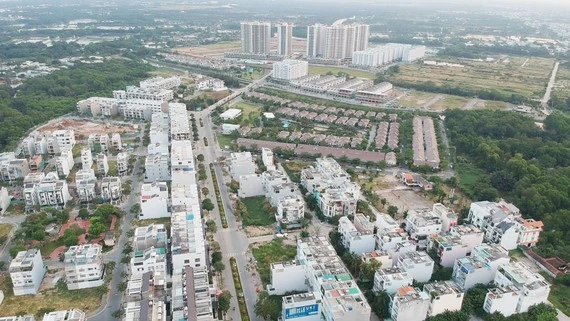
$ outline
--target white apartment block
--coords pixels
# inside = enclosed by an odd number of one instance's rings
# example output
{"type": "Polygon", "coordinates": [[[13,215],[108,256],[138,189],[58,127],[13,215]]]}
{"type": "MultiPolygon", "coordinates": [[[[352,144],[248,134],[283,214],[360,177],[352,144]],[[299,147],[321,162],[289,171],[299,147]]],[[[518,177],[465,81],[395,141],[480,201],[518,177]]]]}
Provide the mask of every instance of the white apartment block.
{"type": "Polygon", "coordinates": [[[393,264],[393,258],[388,252],[380,250],[374,250],[374,251],[367,253],[363,253],[361,257],[363,262],[365,263],[369,263],[374,260],[380,262],[381,266],[380,265],[380,269],[387,269],[392,268],[393,264]]]}
{"type": "Polygon", "coordinates": [[[109,170],[109,165],[108,160],[106,155],[102,153],[101,153],[97,155],[96,161],[97,167],[97,171],[98,175],[102,176],[106,176],[108,174],[109,170]]]}
{"type": "Polygon", "coordinates": [[[2,181],[12,181],[18,179],[24,178],[30,171],[28,161],[25,159],[17,159],[14,157],[14,153],[7,153],[13,158],[7,157],[2,157],[2,154],[0,154],[0,176],[2,181]]]}
{"type": "Polygon", "coordinates": [[[208,277],[208,271],[207,267],[190,267],[188,266],[179,272],[175,271],[173,275],[171,309],[172,320],[179,320],[214,321],[212,302],[215,298],[217,291],[209,284],[208,277]]]}
{"type": "Polygon", "coordinates": [[[299,60],[286,59],[280,62],[275,62],[273,65],[273,72],[272,77],[276,79],[291,80],[299,78],[308,75],[308,62],[299,60]]]}
{"type": "Polygon", "coordinates": [[[158,248],[153,247],[143,250],[135,251],[130,261],[130,269],[131,275],[139,275],[143,274],[147,272],[154,272],[159,273],[165,275],[167,271],[166,268],[166,252],[165,248],[158,248]]]}
{"type": "Polygon", "coordinates": [[[396,231],[400,229],[400,224],[393,218],[389,215],[385,213],[377,213],[376,216],[375,224],[377,228],[377,235],[379,235],[383,232],[386,231],[390,232],[391,231],[396,231]]]}
{"type": "Polygon", "coordinates": [[[490,289],[485,298],[483,309],[488,313],[493,313],[497,312],[505,316],[509,316],[513,314],[517,313],[517,306],[521,296],[520,290],[514,286],[507,286],[503,287],[499,287],[490,289]]]}
{"type": "Polygon", "coordinates": [[[71,195],[69,193],[67,182],[64,180],[60,180],[56,172],[50,172],[44,176],[43,173],[39,174],[28,174],[24,180],[24,195],[27,206],[53,206],[60,207],[65,205],[71,199],[71,195]]]}
{"type": "Polygon", "coordinates": [[[42,321],[86,321],[86,316],[84,312],[80,310],[76,309],[66,310],[54,311],[44,314],[42,321]]]}
{"type": "Polygon", "coordinates": [[[289,181],[288,176],[284,173],[283,172],[278,170],[269,171],[271,170],[269,170],[262,173],[261,176],[264,193],[267,193],[275,186],[288,183],[289,181]]]}
{"type": "Polygon", "coordinates": [[[274,155],[271,149],[267,148],[262,148],[262,152],[261,153],[263,165],[265,166],[267,171],[273,170],[277,170],[276,169],[274,158],[274,155]]]}
{"type": "Polygon", "coordinates": [[[171,218],[171,241],[172,263],[174,271],[179,271],[186,267],[201,267],[206,266],[206,256],[205,243],[199,205],[183,211],[173,211],[171,218]]]}
{"type": "Polygon", "coordinates": [[[397,292],[399,288],[412,285],[414,280],[410,274],[397,267],[394,267],[386,269],[380,269],[376,271],[374,278],[374,284],[373,291],[377,293],[384,291],[389,294],[393,294],[397,292]]]}
{"type": "Polygon", "coordinates": [[[89,148],[83,148],[81,151],[81,159],[82,169],[87,170],[91,169],[93,165],[93,158],[91,152],[89,148]]]}
{"type": "Polygon", "coordinates": [[[270,203],[272,207],[277,207],[280,200],[288,197],[292,197],[300,195],[300,193],[297,184],[290,182],[284,183],[271,186],[266,192],[266,196],[270,203]]]}
{"type": "Polygon", "coordinates": [[[370,33],[369,25],[360,24],[348,25],[337,24],[330,26],[318,25],[308,26],[307,39],[307,57],[318,57],[328,59],[350,59],[355,51],[367,50],[368,46],[368,40],[370,33]]]}
{"type": "Polygon", "coordinates": [[[375,248],[375,240],[373,232],[368,230],[362,229],[357,229],[353,223],[345,215],[339,219],[338,231],[341,237],[341,241],[343,245],[349,252],[354,253],[358,255],[362,255],[363,253],[372,252],[375,248]]]}
{"type": "Polygon", "coordinates": [[[119,111],[120,100],[115,98],[99,97],[91,97],[76,103],[77,109],[80,114],[90,114],[94,117],[112,117],[118,115],[119,111]]]}
{"type": "Polygon", "coordinates": [[[214,78],[206,77],[204,77],[196,82],[196,89],[202,91],[206,90],[219,91],[225,90],[227,89],[223,80],[214,78]]]}
{"type": "Polygon", "coordinates": [[[406,220],[406,230],[412,238],[419,242],[423,242],[431,235],[440,233],[442,229],[442,220],[439,215],[437,215],[428,209],[423,209],[419,210],[409,210],[406,220]]]}
{"type": "Polygon", "coordinates": [[[296,321],[321,321],[321,301],[315,293],[308,292],[310,293],[293,294],[282,298],[282,315],[281,317],[283,321],[293,320],[296,321]]]}
{"type": "Polygon", "coordinates": [[[287,196],[279,200],[277,206],[277,210],[275,216],[277,222],[290,223],[298,222],[304,217],[305,207],[305,203],[303,197],[300,195],[293,196],[287,196]]]}
{"type": "Polygon", "coordinates": [[[24,179],[23,184],[23,193],[26,207],[32,207],[39,204],[38,193],[38,187],[39,183],[45,179],[45,175],[42,171],[38,173],[31,173],[27,175],[24,179]]]}
{"type": "Polygon", "coordinates": [[[458,286],[453,281],[441,281],[439,282],[429,283],[424,285],[423,291],[428,295],[430,299],[429,303],[428,316],[435,316],[446,311],[454,312],[455,311],[460,311],[463,303],[464,294],[458,286]]]}
{"type": "Polygon", "coordinates": [[[48,152],[47,144],[47,140],[45,136],[43,135],[39,136],[37,136],[35,137],[34,146],[35,153],[36,155],[40,155],[47,154],[48,152]]]}
{"type": "Polygon", "coordinates": [[[469,252],[469,248],[467,244],[462,241],[460,237],[448,235],[442,236],[438,235],[434,235],[428,239],[428,248],[435,248],[440,261],[440,265],[444,267],[453,267],[456,259],[462,258],[466,257],[469,252]]]}
{"type": "Polygon", "coordinates": [[[157,154],[151,154],[147,156],[145,162],[145,182],[163,181],[167,181],[171,179],[170,173],[169,162],[169,157],[165,155],[157,154]]]}
{"type": "Polygon", "coordinates": [[[72,150],[65,150],[61,152],[61,155],[56,158],[56,169],[59,177],[63,179],[67,177],[71,171],[74,165],[74,161],[73,157],[72,150]]]}
{"type": "Polygon", "coordinates": [[[388,44],[370,48],[365,50],[352,52],[352,64],[354,65],[372,67],[377,67],[391,63],[395,61],[412,62],[416,60],[421,59],[425,56],[425,46],[414,46],[406,44],[388,44]]]}
{"type": "Polygon", "coordinates": [[[489,202],[485,201],[472,203],[470,209],[468,218],[473,224],[481,229],[485,234],[485,241],[499,244],[507,250],[512,250],[521,245],[532,247],[538,243],[540,233],[543,229],[543,223],[540,221],[535,221],[531,219],[524,219],[519,210],[513,204],[507,203],[501,200],[500,202],[489,202]]]}
{"type": "Polygon", "coordinates": [[[437,215],[442,219],[442,228],[441,232],[448,232],[454,227],[458,225],[458,215],[450,208],[440,203],[435,203],[432,208],[432,212],[437,215]]]}
{"type": "Polygon", "coordinates": [[[192,185],[196,184],[196,171],[191,141],[185,140],[173,140],[171,147],[171,174],[173,178],[173,185],[192,185]]]}
{"type": "Polygon", "coordinates": [[[143,90],[154,92],[162,90],[168,90],[177,88],[181,83],[180,77],[173,76],[168,78],[159,77],[155,77],[144,80],[139,82],[139,87],[143,90]]]}
{"type": "Polygon", "coordinates": [[[230,172],[233,179],[239,181],[240,176],[245,175],[254,174],[256,169],[255,163],[250,152],[241,152],[237,153],[231,153],[230,158],[230,172]]]}
{"type": "Polygon", "coordinates": [[[82,169],[76,172],[75,180],[76,190],[79,197],[80,202],[91,202],[97,195],[97,179],[92,169],[82,169]]]}
{"type": "Polygon", "coordinates": [[[122,186],[120,178],[116,177],[102,177],[100,188],[101,192],[101,197],[104,202],[119,203],[122,199],[122,186]]]}
{"type": "Polygon", "coordinates": [[[53,132],[52,132],[51,136],[55,138],[57,142],[57,147],[59,152],[60,152],[64,150],[72,150],[76,143],[75,135],[74,130],[70,129],[66,129],[68,130],[57,130],[53,132]]]}
{"type": "Polygon", "coordinates": [[[189,120],[185,104],[181,103],[169,103],[168,107],[170,120],[170,131],[172,140],[188,140],[191,136],[191,132],[189,120]]]}
{"type": "Polygon", "coordinates": [[[431,278],[434,269],[435,263],[433,260],[426,252],[422,251],[420,252],[412,251],[403,254],[399,256],[397,266],[402,270],[406,272],[417,282],[428,282],[431,278]]]}
{"type": "Polygon", "coordinates": [[[3,215],[9,206],[11,202],[11,198],[6,187],[0,187],[0,215],[3,215]]]}
{"type": "Polygon", "coordinates": [[[241,53],[264,54],[270,54],[271,22],[241,22],[240,26],[241,30],[241,53]]]}
{"type": "MultiPolygon", "coordinates": [[[[35,150],[34,146],[35,136],[38,134],[34,132],[27,137],[24,138],[18,147],[21,153],[24,157],[28,158],[35,155],[35,150]]],[[[16,154],[20,154],[17,151],[16,154]]]]}
{"type": "Polygon", "coordinates": [[[133,247],[135,251],[143,251],[152,247],[159,248],[167,248],[168,241],[167,232],[166,228],[164,224],[152,224],[147,226],[135,228],[133,247]]]}
{"type": "Polygon", "coordinates": [[[139,219],[153,219],[166,217],[170,217],[170,213],[168,211],[168,201],[169,203],[168,187],[166,182],[153,182],[153,183],[142,184],[141,191],[140,202],[141,212],[139,215],[139,219]]]}
{"type": "Polygon", "coordinates": [[[90,134],[88,137],[88,143],[89,149],[93,152],[98,153],[102,152],[103,153],[107,153],[111,144],[110,145],[110,140],[108,135],[106,134],[90,134]]]}
{"type": "Polygon", "coordinates": [[[412,46],[414,47],[409,47],[405,49],[402,57],[402,61],[405,62],[410,63],[424,58],[425,54],[426,48],[425,46],[412,46]]]}
{"type": "Polygon", "coordinates": [[[149,133],[150,143],[154,144],[169,145],[170,129],[170,122],[169,115],[164,113],[158,113],[152,115],[152,119],[149,133]]]}
{"type": "Polygon", "coordinates": [[[104,265],[102,255],[102,249],[101,245],[95,244],[83,244],[85,245],[72,246],[64,253],[64,258],[66,282],[69,290],[72,290],[88,288],[100,286],[104,284],[104,265]]]}
{"type": "Polygon", "coordinates": [[[462,242],[466,244],[468,248],[468,253],[470,253],[475,247],[480,246],[483,242],[484,234],[480,229],[473,225],[469,224],[465,225],[461,225],[457,226],[451,228],[449,235],[456,236],[460,238],[462,242]]]}
{"type": "Polygon", "coordinates": [[[265,195],[265,192],[263,184],[263,179],[262,174],[250,174],[246,175],[241,175],[239,178],[240,185],[239,183],[238,196],[241,198],[253,197],[258,196],[265,195]]]}
{"type": "Polygon", "coordinates": [[[0,317],[0,321],[36,321],[35,317],[32,315],[21,315],[19,316],[14,316],[0,317]]]}
{"type": "Polygon", "coordinates": [[[289,56],[293,54],[292,43],[293,27],[293,23],[282,23],[277,25],[277,44],[278,42],[277,54],[283,56],[289,56]]]}
{"type": "Polygon", "coordinates": [[[305,275],[305,267],[297,261],[289,261],[285,262],[270,263],[270,274],[271,278],[270,284],[267,285],[267,290],[270,295],[283,295],[288,292],[296,292],[307,291],[307,285],[304,277],[299,277],[299,275],[305,275]]]}
{"type": "Polygon", "coordinates": [[[119,176],[124,176],[127,174],[128,170],[128,157],[126,153],[118,153],[116,157],[117,167],[117,171],[119,176]]]}
{"type": "Polygon", "coordinates": [[[41,255],[40,250],[36,249],[30,249],[26,251],[20,251],[12,261],[9,267],[9,271],[13,286],[13,291],[15,296],[26,295],[36,295],[39,289],[46,271],[41,255]]]}
{"type": "Polygon", "coordinates": [[[174,94],[173,90],[165,89],[155,91],[153,90],[146,90],[139,88],[135,86],[127,86],[125,90],[117,90],[113,91],[113,97],[119,101],[119,111],[126,102],[139,100],[140,101],[155,101],[160,103],[164,102],[168,102],[174,98],[174,94]]]}
{"type": "Polygon", "coordinates": [[[119,133],[113,133],[111,137],[111,145],[115,150],[119,151],[123,149],[122,141],[121,136],[119,133]]]}
{"type": "Polygon", "coordinates": [[[410,286],[406,286],[401,288],[391,297],[390,308],[391,319],[395,321],[421,321],[425,320],[430,306],[430,299],[428,294],[416,288],[410,286]]]}
{"type": "Polygon", "coordinates": [[[472,249],[471,256],[457,259],[454,264],[452,277],[455,283],[462,289],[466,291],[478,284],[489,284],[495,279],[496,273],[499,267],[509,263],[510,259],[507,251],[499,245],[493,244],[483,244],[472,249]]]}

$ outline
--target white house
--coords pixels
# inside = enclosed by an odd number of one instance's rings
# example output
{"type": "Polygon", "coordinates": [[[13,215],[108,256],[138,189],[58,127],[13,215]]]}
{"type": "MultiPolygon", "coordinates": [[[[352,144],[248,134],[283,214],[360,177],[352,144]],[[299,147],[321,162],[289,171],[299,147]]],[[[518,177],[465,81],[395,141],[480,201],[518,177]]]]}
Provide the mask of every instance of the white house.
{"type": "Polygon", "coordinates": [[[233,179],[239,181],[240,176],[245,175],[255,174],[256,167],[250,152],[242,152],[238,153],[230,153],[230,172],[233,179]]]}
{"type": "Polygon", "coordinates": [[[460,238],[462,242],[466,244],[468,249],[469,254],[472,250],[472,249],[482,244],[483,243],[484,233],[477,227],[473,225],[467,224],[469,225],[463,225],[455,226],[451,227],[449,234],[453,236],[456,236],[460,238]]]}
{"type": "Polygon", "coordinates": [[[237,130],[241,127],[239,124],[228,124],[224,123],[221,128],[222,132],[222,134],[228,135],[237,130]]]}
{"type": "Polygon", "coordinates": [[[147,249],[152,247],[157,248],[167,248],[168,239],[167,234],[167,230],[164,224],[153,224],[146,226],[135,228],[133,247],[135,251],[143,251],[147,249]]]}
{"type": "Polygon", "coordinates": [[[199,90],[208,90],[219,91],[228,89],[225,86],[224,81],[219,79],[206,77],[206,78],[201,79],[196,81],[196,89],[199,90]]]}
{"type": "Polygon", "coordinates": [[[168,203],[169,199],[167,182],[154,182],[152,183],[147,183],[142,185],[141,190],[140,202],[141,212],[139,215],[139,219],[153,219],[166,217],[170,217],[170,213],[168,211],[168,203]]]}
{"type": "Polygon", "coordinates": [[[138,275],[143,274],[147,272],[154,272],[162,274],[167,274],[166,267],[166,253],[165,248],[159,248],[151,247],[144,250],[135,251],[130,261],[130,269],[131,275],[138,275]]]}
{"type": "Polygon", "coordinates": [[[11,199],[8,193],[8,191],[6,187],[1,187],[0,190],[0,215],[3,215],[9,206],[11,201],[11,199]]]}
{"type": "Polygon", "coordinates": [[[378,235],[382,234],[383,231],[395,231],[400,229],[400,226],[396,220],[387,214],[385,213],[377,213],[376,215],[376,219],[375,223],[377,228],[377,233],[378,235]]]}
{"type": "Polygon", "coordinates": [[[391,298],[390,309],[391,319],[395,321],[421,321],[425,320],[429,309],[430,303],[429,295],[419,289],[409,286],[405,286],[398,289],[391,298]]]}
{"type": "Polygon", "coordinates": [[[123,176],[127,174],[128,170],[128,158],[126,153],[118,153],[116,158],[117,166],[117,171],[119,176],[123,176]]]}
{"type": "Polygon", "coordinates": [[[483,244],[473,249],[470,256],[456,259],[453,269],[452,278],[458,286],[464,290],[468,290],[478,284],[489,284],[494,280],[497,271],[499,267],[510,262],[510,259],[506,250],[500,246],[495,244],[483,244]]]}
{"type": "Polygon", "coordinates": [[[30,249],[26,251],[20,251],[12,261],[9,268],[10,275],[13,286],[13,291],[15,296],[26,295],[36,295],[39,289],[46,271],[41,255],[40,250],[36,249],[30,249]]]}
{"type": "Polygon", "coordinates": [[[164,155],[158,154],[151,154],[146,157],[145,164],[145,182],[164,181],[171,180],[171,172],[169,166],[169,157],[164,155]]]}
{"type": "Polygon", "coordinates": [[[297,184],[291,182],[285,183],[274,185],[266,191],[266,195],[272,207],[277,207],[280,200],[286,198],[300,195],[300,193],[297,184]]]}
{"type": "Polygon", "coordinates": [[[413,280],[412,276],[408,273],[404,271],[399,268],[392,268],[388,269],[380,269],[376,271],[374,279],[374,283],[373,292],[379,292],[384,291],[389,294],[395,293],[402,287],[409,286],[413,284],[413,280]]]}
{"type": "Polygon", "coordinates": [[[81,159],[82,169],[87,170],[91,169],[93,165],[93,158],[91,152],[92,151],[88,148],[83,148],[81,151],[81,159]]]}
{"type": "Polygon", "coordinates": [[[274,156],[272,150],[268,148],[262,148],[262,154],[261,152],[262,157],[262,161],[267,170],[274,170],[276,169],[274,161],[274,156]]]}
{"type": "Polygon", "coordinates": [[[307,285],[305,281],[305,266],[296,261],[289,261],[285,262],[270,263],[271,281],[267,286],[267,290],[270,295],[283,295],[288,292],[298,292],[307,290],[307,285]]]}
{"type": "Polygon", "coordinates": [[[430,300],[428,312],[427,316],[435,316],[446,311],[452,312],[461,310],[464,294],[458,286],[453,281],[441,281],[439,282],[429,283],[424,285],[423,291],[429,296],[430,300]]]}
{"type": "Polygon", "coordinates": [[[187,209],[178,211],[173,209],[171,217],[171,247],[173,271],[179,271],[186,267],[202,267],[206,266],[206,257],[207,253],[205,247],[204,232],[201,219],[199,206],[192,206],[191,208],[185,207],[187,209]]]}
{"type": "Polygon", "coordinates": [[[488,313],[493,313],[497,312],[505,316],[509,316],[513,314],[517,313],[517,306],[521,296],[520,290],[513,286],[504,286],[490,289],[485,298],[483,309],[488,313]]]}
{"type": "Polygon", "coordinates": [[[295,294],[282,297],[282,312],[281,319],[284,321],[322,321],[322,302],[320,298],[312,292],[295,294]]]}
{"type": "Polygon", "coordinates": [[[374,234],[370,231],[363,230],[359,231],[351,221],[345,215],[339,219],[338,231],[341,237],[341,242],[346,249],[350,252],[359,255],[369,252],[373,251],[375,247],[375,243],[374,234]]]}
{"type": "Polygon", "coordinates": [[[451,228],[458,225],[458,215],[450,208],[440,203],[435,203],[432,208],[433,213],[439,216],[442,220],[442,228],[441,232],[450,232],[451,228]]]}
{"type": "Polygon", "coordinates": [[[305,207],[305,203],[303,197],[300,195],[282,197],[278,202],[277,209],[275,216],[277,222],[289,223],[298,222],[304,217],[305,207]]]}
{"type": "Polygon", "coordinates": [[[424,209],[422,210],[409,210],[406,220],[406,230],[409,234],[411,238],[413,238],[419,242],[425,242],[429,235],[438,234],[441,232],[443,226],[441,217],[428,209],[424,209]]]}
{"type": "Polygon", "coordinates": [[[122,185],[119,177],[105,177],[102,178],[100,187],[101,193],[101,197],[103,201],[113,203],[119,203],[122,199],[122,185]]]}
{"type": "Polygon", "coordinates": [[[460,237],[448,235],[444,236],[434,235],[436,236],[428,238],[428,248],[434,248],[436,251],[440,261],[440,265],[447,267],[453,267],[456,259],[462,258],[467,256],[469,249],[468,245],[463,242],[460,237]]]}
{"type": "Polygon", "coordinates": [[[239,178],[239,184],[238,195],[240,198],[244,198],[264,195],[265,193],[263,186],[263,179],[261,174],[257,174],[253,173],[255,174],[241,175],[239,178]]]}
{"type": "Polygon", "coordinates": [[[106,155],[102,153],[101,153],[97,155],[97,171],[98,175],[102,176],[106,176],[107,175],[109,171],[109,167],[108,160],[106,155]]]}
{"type": "Polygon", "coordinates": [[[67,177],[71,171],[74,165],[74,161],[73,157],[72,150],[64,150],[60,153],[62,154],[56,158],[56,169],[59,177],[63,179],[67,177]]]}
{"type": "Polygon", "coordinates": [[[388,269],[392,267],[393,265],[393,258],[388,252],[380,250],[376,250],[367,253],[363,253],[361,257],[364,263],[369,263],[374,260],[380,262],[381,266],[379,267],[382,269],[388,269]]]}
{"type": "Polygon", "coordinates": [[[235,119],[242,115],[242,110],[233,108],[231,108],[220,114],[220,118],[225,121],[235,119]]]}
{"type": "Polygon", "coordinates": [[[81,169],[76,173],[75,180],[76,190],[79,197],[80,202],[91,202],[97,195],[97,179],[94,173],[93,169],[81,169]]]}
{"type": "Polygon", "coordinates": [[[411,251],[403,254],[399,256],[397,266],[401,269],[406,272],[417,282],[428,282],[431,278],[434,269],[435,263],[431,257],[425,252],[421,252],[411,251]]]}
{"type": "Polygon", "coordinates": [[[102,286],[104,283],[104,267],[102,255],[102,246],[97,244],[83,244],[85,245],[72,246],[65,252],[64,257],[65,273],[66,281],[69,290],[81,289],[102,286]]]}

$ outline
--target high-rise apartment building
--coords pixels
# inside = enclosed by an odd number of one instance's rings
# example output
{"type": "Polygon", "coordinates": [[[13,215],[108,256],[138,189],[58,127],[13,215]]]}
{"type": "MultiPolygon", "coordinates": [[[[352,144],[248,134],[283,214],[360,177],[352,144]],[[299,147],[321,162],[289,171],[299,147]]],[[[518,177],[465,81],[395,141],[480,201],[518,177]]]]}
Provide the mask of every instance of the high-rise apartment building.
{"type": "Polygon", "coordinates": [[[241,22],[241,53],[264,54],[269,54],[270,48],[271,24],[268,22],[241,22]]]}
{"type": "Polygon", "coordinates": [[[285,23],[277,25],[278,45],[277,55],[290,56],[292,53],[292,44],[293,24],[289,23],[285,23]]]}
{"type": "Polygon", "coordinates": [[[369,25],[358,24],[350,25],[343,25],[339,24],[330,26],[316,24],[307,28],[307,56],[312,57],[319,57],[329,59],[344,59],[352,57],[353,52],[367,49],[370,30],[369,25]]]}

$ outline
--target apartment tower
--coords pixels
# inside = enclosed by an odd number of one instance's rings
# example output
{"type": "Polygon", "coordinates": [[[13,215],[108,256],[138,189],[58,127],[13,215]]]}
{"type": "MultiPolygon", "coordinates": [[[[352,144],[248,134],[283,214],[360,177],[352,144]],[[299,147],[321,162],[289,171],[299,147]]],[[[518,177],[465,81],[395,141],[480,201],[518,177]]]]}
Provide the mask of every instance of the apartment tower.
{"type": "Polygon", "coordinates": [[[290,56],[292,53],[292,45],[293,23],[284,23],[277,26],[278,44],[278,48],[277,55],[290,56]]]}
{"type": "Polygon", "coordinates": [[[271,24],[268,22],[241,22],[241,50],[243,53],[260,54],[269,54],[270,48],[270,40],[271,24]]]}

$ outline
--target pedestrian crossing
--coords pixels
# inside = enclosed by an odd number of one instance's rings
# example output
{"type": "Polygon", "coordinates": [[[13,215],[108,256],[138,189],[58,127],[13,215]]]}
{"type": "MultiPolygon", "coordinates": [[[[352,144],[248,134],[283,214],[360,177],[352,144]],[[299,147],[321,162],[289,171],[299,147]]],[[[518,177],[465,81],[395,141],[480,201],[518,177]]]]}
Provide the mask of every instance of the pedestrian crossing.
{"type": "Polygon", "coordinates": [[[243,256],[246,255],[246,252],[230,252],[228,253],[222,253],[224,256],[229,257],[243,256]]]}

